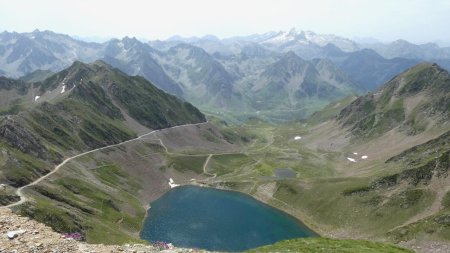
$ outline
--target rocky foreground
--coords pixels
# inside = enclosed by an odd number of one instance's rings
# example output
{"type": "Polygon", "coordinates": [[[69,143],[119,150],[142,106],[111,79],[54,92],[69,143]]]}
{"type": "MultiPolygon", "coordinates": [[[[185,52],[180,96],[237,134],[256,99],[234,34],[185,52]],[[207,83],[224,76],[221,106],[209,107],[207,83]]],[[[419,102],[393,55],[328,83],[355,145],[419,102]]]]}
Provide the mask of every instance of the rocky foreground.
{"type": "Polygon", "coordinates": [[[207,252],[199,250],[176,248],[172,247],[165,249],[157,246],[137,244],[113,245],[99,245],[83,243],[72,239],[68,239],[63,235],[55,232],[50,228],[43,224],[37,222],[26,217],[19,216],[13,213],[10,209],[4,208],[0,208],[0,253],[27,252],[72,252],[95,253],[128,252],[132,253],[157,252],[177,253],[186,252],[207,252]]]}

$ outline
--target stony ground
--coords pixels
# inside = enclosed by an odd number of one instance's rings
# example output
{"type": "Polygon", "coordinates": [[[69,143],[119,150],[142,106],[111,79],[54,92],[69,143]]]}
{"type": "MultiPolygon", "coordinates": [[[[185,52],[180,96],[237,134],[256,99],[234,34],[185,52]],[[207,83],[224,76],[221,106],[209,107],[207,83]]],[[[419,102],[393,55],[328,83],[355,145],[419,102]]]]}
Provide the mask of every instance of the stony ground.
{"type": "Polygon", "coordinates": [[[420,241],[413,240],[406,242],[404,242],[400,243],[399,246],[406,248],[408,248],[418,253],[449,253],[450,251],[450,244],[443,242],[432,241],[424,240],[420,241]]]}
{"type": "Polygon", "coordinates": [[[0,208],[0,253],[45,252],[69,252],[98,253],[125,252],[141,253],[148,252],[165,252],[170,253],[193,252],[206,252],[200,250],[176,248],[166,249],[160,249],[157,247],[149,245],[131,244],[127,244],[119,246],[115,245],[100,245],[88,244],[71,239],[67,239],[62,235],[55,232],[50,228],[26,217],[19,216],[11,212],[11,210],[6,208],[0,208]]]}

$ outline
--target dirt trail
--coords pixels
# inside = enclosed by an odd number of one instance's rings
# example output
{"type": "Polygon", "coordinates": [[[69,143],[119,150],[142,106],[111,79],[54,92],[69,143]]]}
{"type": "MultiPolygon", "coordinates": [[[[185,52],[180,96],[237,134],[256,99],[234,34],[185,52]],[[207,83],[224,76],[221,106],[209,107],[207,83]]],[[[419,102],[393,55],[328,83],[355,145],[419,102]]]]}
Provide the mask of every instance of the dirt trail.
{"type": "Polygon", "coordinates": [[[158,140],[163,148],[164,148],[166,153],[168,154],[172,154],[174,153],[170,153],[167,147],[163,142],[162,139],[159,138],[158,140]]]}
{"type": "Polygon", "coordinates": [[[210,178],[215,178],[217,177],[217,173],[212,174],[208,172],[207,171],[207,167],[210,160],[213,155],[214,154],[209,154],[203,166],[203,174],[210,176],[212,177],[210,178]]]}
{"type": "Polygon", "coordinates": [[[160,144],[164,149],[167,154],[171,155],[190,156],[208,156],[204,163],[202,168],[204,176],[205,175],[211,176],[212,177],[208,179],[212,179],[217,177],[217,173],[210,173],[207,171],[207,167],[212,156],[217,155],[228,155],[241,154],[244,152],[227,152],[219,153],[199,154],[187,154],[170,152],[168,148],[164,143],[161,138],[158,138],[158,140],[160,144]]]}
{"type": "Polygon", "coordinates": [[[74,159],[94,152],[105,149],[118,146],[141,139],[146,136],[154,134],[158,132],[176,128],[190,126],[194,126],[203,124],[207,124],[209,122],[204,122],[202,123],[190,124],[186,124],[172,127],[158,130],[154,130],[148,133],[139,136],[133,139],[128,140],[120,143],[110,145],[95,149],[67,158],[61,163],[55,167],[52,171],[45,175],[32,182],[17,189],[15,193],[17,195],[20,197],[20,201],[5,206],[1,206],[0,208],[10,208],[22,204],[29,199],[22,193],[24,189],[37,184],[50,176],[55,173],[64,165],[68,162],[74,159]]]}

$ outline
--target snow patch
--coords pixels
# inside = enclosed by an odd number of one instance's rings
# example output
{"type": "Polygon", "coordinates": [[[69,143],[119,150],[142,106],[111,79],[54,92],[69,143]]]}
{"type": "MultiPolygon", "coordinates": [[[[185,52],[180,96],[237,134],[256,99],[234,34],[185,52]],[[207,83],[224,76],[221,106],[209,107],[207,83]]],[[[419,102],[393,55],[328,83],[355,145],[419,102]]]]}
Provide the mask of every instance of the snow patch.
{"type": "Polygon", "coordinates": [[[351,163],[352,162],[356,163],[356,160],[353,158],[347,157],[347,161],[348,159],[351,163]]]}
{"type": "Polygon", "coordinates": [[[367,155],[363,155],[362,157],[361,155],[361,159],[367,159],[369,157],[367,155]]]}
{"type": "Polygon", "coordinates": [[[175,184],[172,178],[170,178],[169,181],[169,186],[172,188],[179,186],[179,184],[175,184]]]}
{"type": "Polygon", "coordinates": [[[334,35],[330,34],[317,34],[313,32],[309,31],[298,31],[294,28],[289,31],[290,32],[281,31],[273,35],[262,41],[263,44],[267,44],[278,45],[286,44],[288,48],[293,46],[286,43],[297,44],[301,44],[305,45],[312,44],[318,45],[322,47],[330,43],[334,44],[336,46],[342,50],[346,52],[352,52],[358,50],[358,46],[352,41],[348,39],[334,35]]]}
{"type": "Polygon", "coordinates": [[[358,155],[358,153],[357,152],[353,152],[354,155],[358,155]]]}
{"type": "Polygon", "coordinates": [[[41,96],[35,96],[34,101],[37,101],[40,97],[41,96]]]}
{"type": "Polygon", "coordinates": [[[301,140],[303,138],[300,136],[296,136],[295,135],[294,140],[301,140]]]}
{"type": "Polygon", "coordinates": [[[65,90],[66,86],[64,84],[62,87],[61,94],[65,92],[65,90]]]}

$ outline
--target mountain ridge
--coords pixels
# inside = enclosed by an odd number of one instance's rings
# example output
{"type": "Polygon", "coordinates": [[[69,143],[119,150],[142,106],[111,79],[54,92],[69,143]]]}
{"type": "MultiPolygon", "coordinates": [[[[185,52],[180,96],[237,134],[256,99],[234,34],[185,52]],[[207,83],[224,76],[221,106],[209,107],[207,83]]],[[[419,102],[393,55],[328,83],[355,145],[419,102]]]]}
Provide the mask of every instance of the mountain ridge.
{"type": "MultiPolygon", "coordinates": [[[[39,95],[33,100],[23,92],[18,94],[22,106],[11,115],[3,116],[0,128],[2,137],[8,145],[22,153],[38,157],[42,167],[44,161],[51,160],[58,161],[66,150],[83,150],[88,147],[93,148],[124,141],[133,137],[138,129],[133,128],[126,122],[126,118],[130,116],[141,124],[149,128],[158,129],[185,123],[205,122],[205,117],[195,107],[183,101],[156,88],[143,78],[127,76],[122,72],[100,61],[88,65],[80,62],[73,63],[71,67],[55,74],[43,81],[28,86],[28,94],[32,90],[39,95]]],[[[4,177],[13,182],[24,179],[23,175],[16,173],[22,169],[14,166],[8,169],[2,168],[4,177]]]]}
{"type": "Polygon", "coordinates": [[[450,118],[449,110],[450,106],[449,102],[450,96],[450,77],[449,73],[441,68],[437,64],[427,63],[422,63],[409,69],[394,78],[386,84],[379,90],[375,92],[359,98],[350,105],[342,110],[337,119],[345,126],[351,126],[353,133],[357,135],[369,135],[376,132],[383,133],[390,130],[395,126],[401,124],[408,133],[413,134],[423,131],[433,125],[431,118],[435,116],[440,118],[445,121],[450,118]]]}
{"type": "MultiPolygon", "coordinates": [[[[49,69],[55,71],[70,66],[73,61],[91,62],[100,59],[130,75],[140,75],[165,91],[187,100],[211,113],[224,113],[240,118],[254,115],[259,111],[258,98],[254,98],[251,87],[257,85],[262,74],[270,66],[276,62],[286,53],[292,51],[303,59],[308,60],[322,59],[332,62],[335,66],[325,62],[317,63],[327,83],[331,83],[340,90],[347,89],[338,83],[346,79],[351,79],[351,92],[361,93],[374,90],[400,72],[416,64],[419,60],[403,58],[386,59],[370,49],[358,48],[354,50],[341,50],[339,42],[353,44],[349,40],[336,36],[322,36],[314,33],[292,30],[288,32],[270,33],[259,36],[238,37],[222,39],[209,36],[201,38],[189,39],[190,47],[179,37],[174,40],[144,43],[135,38],[125,37],[121,39],[112,39],[104,43],[88,43],[73,39],[69,36],[46,31],[35,31],[31,33],[11,33],[3,32],[0,36],[0,70],[11,76],[18,76],[39,69],[49,69]],[[262,42],[277,36],[292,36],[294,48],[267,46],[262,42]],[[191,51],[191,55],[185,56],[174,52],[174,47],[180,49],[191,51]],[[13,44],[17,40],[23,40],[27,43],[13,44]],[[157,43],[160,50],[153,48],[157,43]]],[[[308,111],[320,109],[321,105],[310,109],[306,108],[299,114],[308,115],[308,111]]],[[[446,67],[450,66],[446,59],[441,59],[442,66],[446,67]]],[[[273,115],[266,115],[268,119],[274,119],[273,115]]],[[[271,109],[279,110],[274,103],[271,109]]],[[[349,94],[347,90],[343,96],[349,94]]],[[[34,81],[40,81],[39,77],[34,81]]]]}
{"type": "Polygon", "coordinates": [[[344,75],[340,75],[335,66],[330,62],[324,62],[320,60],[314,61],[306,61],[291,51],[282,56],[279,60],[265,68],[261,75],[262,79],[256,82],[251,90],[259,101],[264,101],[258,109],[261,110],[267,110],[271,108],[263,103],[272,104],[277,104],[279,109],[289,109],[293,110],[300,109],[308,103],[329,101],[333,99],[340,98],[352,93],[356,89],[354,83],[344,75]],[[320,67],[319,71],[316,67],[320,67]]]}

